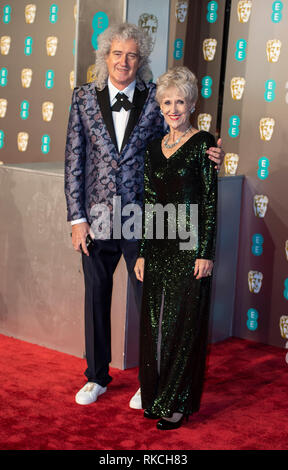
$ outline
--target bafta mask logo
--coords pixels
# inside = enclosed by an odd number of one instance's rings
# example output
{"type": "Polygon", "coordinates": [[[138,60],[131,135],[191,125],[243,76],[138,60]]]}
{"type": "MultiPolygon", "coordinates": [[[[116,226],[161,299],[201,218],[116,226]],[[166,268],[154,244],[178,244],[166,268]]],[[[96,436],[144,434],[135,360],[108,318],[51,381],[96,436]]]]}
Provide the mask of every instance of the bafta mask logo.
{"type": "Polygon", "coordinates": [[[217,40],[213,38],[208,38],[203,40],[203,52],[204,60],[209,61],[213,61],[213,60],[215,56],[217,44],[217,40]]]}
{"type": "Polygon", "coordinates": [[[11,42],[11,37],[9,36],[2,36],[0,42],[0,47],[2,56],[3,55],[8,55],[9,53],[11,42]]]}
{"type": "Polygon", "coordinates": [[[52,102],[47,102],[49,101],[42,103],[42,116],[44,121],[49,122],[50,122],[53,116],[54,107],[54,103],[52,102]]]}
{"type": "Polygon", "coordinates": [[[260,136],[262,140],[266,141],[270,141],[272,137],[274,129],[275,124],[275,120],[274,119],[269,117],[265,117],[260,120],[259,126],[260,136]]]}
{"type": "Polygon", "coordinates": [[[285,243],[285,248],[286,258],[288,262],[288,240],[286,240],[285,243]]]}
{"type": "Polygon", "coordinates": [[[187,15],[188,7],[188,1],[186,0],[178,0],[175,7],[175,13],[177,20],[178,23],[184,23],[187,15]]]}
{"type": "Polygon", "coordinates": [[[75,84],[75,75],[74,70],[70,72],[69,77],[70,87],[73,91],[75,84]]]}
{"type": "Polygon", "coordinates": [[[25,20],[27,24],[31,24],[34,23],[36,14],[36,5],[34,4],[27,4],[25,8],[25,20]]]}
{"type": "Polygon", "coordinates": [[[29,135],[28,133],[24,132],[19,132],[17,138],[18,150],[22,152],[26,151],[28,145],[29,135]]]}
{"type": "Polygon", "coordinates": [[[280,330],[282,338],[288,339],[288,316],[284,315],[280,317],[280,323],[279,321],[280,330]]]}
{"type": "Polygon", "coordinates": [[[77,15],[78,11],[77,8],[77,4],[75,4],[73,8],[73,14],[75,23],[77,20],[77,15]]]}
{"type": "Polygon", "coordinates": [[[23,68],[21,72],[21,79],[22,87],[27,88],[29,88],[31,84],[32,78],[32,73],[33,75],[32,69],[28,68],[23,68]]]}
{"type": "Polygon", "coordinates": [[[0,117],[3,118],[5,117],[7,109],[8,102],[7,99],[0,99],[0,117]]]}
{"type": "Polygon", "coordinates": [[[209,132],[212,120],[212,116],[211,115],[206,113],[203,113],[198,115],[197,124],[198,122],[198,128],[199,130],[203,130],[209,132]]]}
{"type": "Polygon", "coordinates": [[[231,94],[233,100],[241,100],[243,95],[245,85],[246,81],[245,80],[243,77],[233,77],[231,80],[230,86],[231,94]]]}
{"type": "Polygon", "coordinates": [[[58,42],[58,38],[55,36],[50,36],[46,38],[46,47],[47,55],[50,56],[55,56],[57,51],[58,42]]]}
{"type": "Polygon", "coordinates": [[[251,12],[252,6],[252,1],[250,0],[242,0],[238,2],[237,9],[238,19],[240,23],[247,23],[249,20],[251,12]]]}
{"type": "Polygon", "coordinates": [[[255,195],[254,198],[254,212],[255,216],[260,218],[264,218],[267,210],[269,200],[267,196],[265,195],[255,195]]]}
{"type": "Polygon", "coordinates": [[[152,39],[152,50],[153,50],[156,40],[157,33],[158,27],[158,20],[156,16],[152,14],[144,13],[139,16],[138,22],[138,26],[148,34],[152,39]]]}
{"type": "Polygon", "coordinates": [[[271,39],[273,40],[268,40],[266,44],[266,51],[268,62],[273,63],[274,63],[278,62],[280,55],[281,50],[281,46],[282,44],[280,40],[276,39],[271,39]]]}
{"type": "Polygon", "coordinates": [[[263,275],[261,272],[257,271],[249,271],[248,274],[248,281],[249,291],[252,293],[259,293],[261,289],[263,279],[263,275]]]}
{"type": "Polygon", "coordinates": [[[93,64],[89,66],[87,70],[87,82],[90,83],[95,81],[96,79],[96,75],[95,64],[93,64]]]}
{"type": "Polygon", "coordinates": [[[224,162],[225,174],[228,175],[236,175],[237,170],[238,166],[239,159],[239,155],[234,153],[226,153],[224,158],[224,162]]]}

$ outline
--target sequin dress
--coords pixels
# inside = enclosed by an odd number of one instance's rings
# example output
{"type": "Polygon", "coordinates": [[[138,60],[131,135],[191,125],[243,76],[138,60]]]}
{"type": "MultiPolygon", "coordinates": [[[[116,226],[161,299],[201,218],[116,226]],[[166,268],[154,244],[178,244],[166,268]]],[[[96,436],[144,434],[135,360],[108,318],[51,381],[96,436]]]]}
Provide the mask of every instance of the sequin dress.
{"type": "MultiPolygon", "coordinates": [[[[144,204],[160,205],[198,204],[198,245],[192,249],[180,250],[179,245],[180,240],[178,232],[175,239],[167,239],[169,218],[166,214],[165,222],[164,239],[151,239],[143,237],[139,256],[145,257],[145,264],[140,332],[140,354],[139,373],[141,388],[142,408],[150,408],[156,415],[170,417],[175,411],[188,415],[199,410],[204,377],[207,344],[210,298],[211,276],[196,280],[193,272],[196,258],[214,259],[215,244],[217,192],[217,174],[214,163],[206,155],[207,148],[216,146],[214,137],[208,132],[200,131],[189,139],[167,159],[162,152],[160,139],[150,143],[147,149],[145,159],[144,192],[144,204]]],[[[150,221],[146,213],[144,231],[150,221]]]]}

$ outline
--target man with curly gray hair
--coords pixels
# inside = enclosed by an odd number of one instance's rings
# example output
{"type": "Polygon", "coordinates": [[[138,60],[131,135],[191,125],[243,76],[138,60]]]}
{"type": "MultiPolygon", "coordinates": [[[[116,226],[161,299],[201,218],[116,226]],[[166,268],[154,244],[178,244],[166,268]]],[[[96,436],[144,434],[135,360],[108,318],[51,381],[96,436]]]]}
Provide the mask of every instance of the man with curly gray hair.
{"type": "MultiPolygon", "coordinates": [[[[150,37],[137,26],[127,23],[109,26],[98,38],[98,49],[96,53],[96,78],[95,82],[76,87],[73,92],[71,109],[69,118],[65,154],[65,191],[68,215],[67,219],[72,223],[72,243],[75,250],[81,252],[85,285],[85,343],[87,367],[85,374],[87,382],[76,395],[75,399],[78,404],[86,405],[95,402],[99,396],[105,392],[112,378],[109,374],[109,364],[111,360],[111,340],[110,313],[113,278],[113,274],[122,254],[124,255],[131,285],[140,306],[141,288],[134,274],[134,267],[138,253],[137,240],[116,236],[113,221],[114,199],[120,196],[122,208],[129,204],[142,205],[143,187],[144,153],[148,142],[162,136],[164,132],[164,123],[159,106],[155,99],[155,86],[149,66],[149,56],[152,46],[150,37]],[[98,229],[96,239],[94,228],[101,226],[101,214],[96,208],[104,205],[110,212],[109,225],[102,237],[98,229]]],[[[223,155],[220,148],[213,148],[209,157],[217,163],[222,163],[223,155]]],[[[125,220],[121,218],[122,226],[125,220]]]]}

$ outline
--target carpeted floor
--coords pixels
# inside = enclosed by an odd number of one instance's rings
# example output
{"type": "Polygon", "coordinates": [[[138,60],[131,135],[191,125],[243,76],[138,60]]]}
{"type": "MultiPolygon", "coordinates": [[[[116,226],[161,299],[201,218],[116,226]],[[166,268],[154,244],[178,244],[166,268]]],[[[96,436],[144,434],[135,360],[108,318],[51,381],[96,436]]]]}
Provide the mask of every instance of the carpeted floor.
{"type": "Polygon", "coordinates": [[[288,450],[288,367],[285,361],[285,350],[244,340],[233,338],[211,346],[209,351],[207,373],[201,410],[178,430],[162,432],[156,429],[155,422],[142,418],[143,412],[130,409],[127,403],[138,387],[136,368],[123,371],[112,369],[113,380],[105,394],[94,404],[87,406],[78,406],[74,400],[74,395],[85,382],[84,378],[85,360],[5,336],[0,335],[0,371],[1,376],[0,399],[0,450],[7,450],[149,450],[288,450]]]}

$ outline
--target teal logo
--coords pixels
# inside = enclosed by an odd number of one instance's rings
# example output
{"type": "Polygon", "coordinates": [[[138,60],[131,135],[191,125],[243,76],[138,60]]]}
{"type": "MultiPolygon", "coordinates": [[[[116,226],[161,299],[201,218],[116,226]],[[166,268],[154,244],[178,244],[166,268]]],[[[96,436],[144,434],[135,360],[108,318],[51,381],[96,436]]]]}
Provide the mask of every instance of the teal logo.
{"type": "Polygon", "coordinates": [[[9,5],[7,5],[3,7],[3,23],[8,24],[10,22],[11,18],[11,6],[9,5]]]}
{"type": "Polygon", "coordinates": [[[278,23],[282,20],[282,16],[283,2],[281,1],[274,1],[274,2],[272,5],[272,13],[271,18],[272,22],[277,23],[278,23]]]}
{"type": "Polygon", "coordinates": [[[43,154],[47,154],[50,150],[50,136],[46,134],[42,136],[42,141],[41,150],[43,154]]]}
{"type": "Polygon", "coordinates": [[[75,51],[76,41],[74,38],[73,43],[73,50],[72,53],[73,51],[73,56],[75,56],[75,51]]]}
{"type": "Polygon", "coordinates": [[[8,72],[7,68],[4,67],[0,69],[0,86],[4,87],[5,85],[6,87],[7,83],[8,72]]]}
{"type": "Polygon", "coordinates": [[[265,83],[265,90],[264,97],[267,102],[270,102],[274,100],[275,98],[275,92],[276,84],[275,80],[267,80],[265,83]]]}
{"type": "Polygon", "coordinates": [[[229,126],[228,133],[231,138],[233,138],[238,137],[239,133],[240,118],[236,115],[234,115],[230,117],[229,122],[229,126]]]}
{"type": "Polygon", "coordinates": [[[211,77],[210,76],[206,76],[202,78],[202,83],[201,81],[202,86],[201,90],[201,94],[203,98],[210,98],[210,97],[212,94],[212,85],[213,81],[211,77]]]}
{"type": "Polygon", "coordinates": [[[173,56],[175,60],[178,60],[182,58],[183,56],[183,51],[184,43],[182,39],[176,39],[174,42],[174,49],[173,56]]]}
{"type": "Polygon", "coordinates": [[[20,109],[20,115],[21,119],[26,120],[28,118],[29,114],[29,102],[25,100],[21,102],[20,109]]]}
{"type": "Polygon", "coordinates": [[[235,57],[237,61],[243,61],[246,57],[246,53],[247,41],[244,39],[239,39],[236,44],[236,48],[235,57]]]}
{"type": "Polygon", "coordinates": [[[55,24],[57,22],[58,18],[58,6],[56,4],[52,4],[50,7],[49,21],[53,24],[55,24]]]}
{"type": "Polygon", "coordinates": [[[256,256],[261,256],[263,252],[263,247],[264,239],[262,235],[257,233],[252,236],[252,254],[256,256]]]}
{"type": "Polygon", "coordinates": [[[207,13],[206,18],[209,23],[215,23],[217,19],[217,17],[218,3],[215,1],[210,1],[207,6],[207,13]]]}
{"type": "Polygon", "coordinates": [[[97,41],[98,35],[102,33],[108,26],[109,24],[109,20],[107,14],[103,12],[99,12],[94,15],[94,16],[92,20],[93,36],[92,34],[91,42],[94,49],[96,50],[98,49],[98,45],[97,41]]]}
{"type": "Polygon", "coordinates": [[[1,150],[4,146],[4,131],[2,130],[0,130],[0,148],[1,150]]]}
{"type": "Polygon", "coordinates": [[[270,165],[269,159],[266,157],[261,157],[258,162],[258,168],[257,175],[259,179],[263,180],[267,178],[269,174],[269,172],[268,168],[270,165]]]}
{"type": "Polygon", "coordinates": [[[32,54],[32,47],[33,41],[32,37],[28,36],[25,39],[24,53],[28,56],[32,54]]]}
{"type": "Polygon", "coordinates": [[[45,87],[49,89],[53,88],[54,84],[54,71],[52,70],[47,70],[46,73],[45,83],[45,87]]]}
{"type": "Polygon", "coordinates": [[[288,278],[286,278],[284,282],[284,289],[283,294],[285,299],[288,300],[288,278]]]}
{"type": "Polygon", "coordinates": [[[255,331],[258,327],[258,319],[259,315],[257,310],[253,308],[251,308],[247,311],[247,315],[248,319],[246,323],[247,327],[250,331],[255,331]]]}

